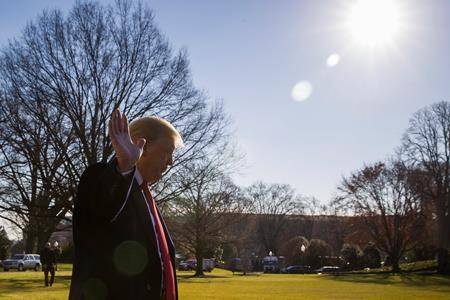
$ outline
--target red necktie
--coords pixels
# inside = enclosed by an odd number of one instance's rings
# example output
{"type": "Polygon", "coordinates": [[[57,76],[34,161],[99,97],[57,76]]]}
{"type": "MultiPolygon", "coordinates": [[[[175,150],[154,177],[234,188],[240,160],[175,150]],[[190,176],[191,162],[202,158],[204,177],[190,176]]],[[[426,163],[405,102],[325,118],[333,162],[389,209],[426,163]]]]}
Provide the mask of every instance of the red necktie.
{"type": "Polygon", "coordinates": [[[163,268],[163,286],[165,290],[165,300],[176,300],[175,278],[167,242],[166,236],[164,231],[163,226],[158,214],[155,202],[148,188],[148,185],[145,181],[142,186],[141,186],[143,190],[150,208],[150,211],[153,217],[155,225],[155,229],[157,234],[161,256],[162,256],[163,268]]]}

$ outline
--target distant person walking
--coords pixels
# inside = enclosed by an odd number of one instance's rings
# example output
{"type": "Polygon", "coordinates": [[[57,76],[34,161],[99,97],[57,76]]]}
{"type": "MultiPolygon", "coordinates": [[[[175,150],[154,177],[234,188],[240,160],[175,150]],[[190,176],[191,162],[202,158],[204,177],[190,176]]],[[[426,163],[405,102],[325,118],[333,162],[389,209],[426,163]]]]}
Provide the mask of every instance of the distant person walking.
{"type": "Polygon", "coordinates": [[[56,255],[55,250],[51,248],[51,244],[48,242],[42,251],[40,257],[45,278],[45,286],[51,286],[54,282],[55,271],[56,259],[56,255]],[[50,280],[49,282],[48,275],[50,271],[50,280]]]}
{"type": "Polygon", "coordinates": [[[57,260],[59,256],[60,256],[62,251],[60,246],[58,242],[56,240],[53,245],[53,250],[55,254],[55,271],[58,271],[58,267],[57,260]]]}

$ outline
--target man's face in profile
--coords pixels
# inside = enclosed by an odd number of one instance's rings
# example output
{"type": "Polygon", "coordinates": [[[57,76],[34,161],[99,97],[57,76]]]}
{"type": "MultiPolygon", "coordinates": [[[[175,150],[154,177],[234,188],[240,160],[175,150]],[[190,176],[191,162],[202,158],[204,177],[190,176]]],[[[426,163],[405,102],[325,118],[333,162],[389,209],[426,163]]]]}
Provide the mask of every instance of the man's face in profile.
{"type": "Polygon", "coordinates": [[[163,137],[165,138],[160,138],[154,141],[148,141],[145,146],[144,150],[137,164],[137,166],[144,180],[150,183],[153,183],[159,180],[162,176],[162,175],[173,162],[172,159],[173,153],[175,149],[175,143],[174,138],[170,137],[163,137]]]}

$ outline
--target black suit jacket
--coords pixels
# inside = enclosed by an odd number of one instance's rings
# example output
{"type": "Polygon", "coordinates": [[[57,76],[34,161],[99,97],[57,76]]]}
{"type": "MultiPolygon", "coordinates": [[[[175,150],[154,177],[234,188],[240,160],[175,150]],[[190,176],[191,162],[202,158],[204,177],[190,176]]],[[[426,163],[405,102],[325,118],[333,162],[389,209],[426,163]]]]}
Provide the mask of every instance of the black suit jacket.
{"type": "Polygon", "coordinates": [[[40,255],[40,260],[43,266],[44,265],[52,265],[56,264],[56,255],[55,250],[53,250],[47,247],[44,247],[40,255]]]}
{"type": "MultiPolygon", "coordinates": [[[[73,238],[75,251],[69,299],[163,299],[162,278],[162,264],[158,250],[155,232],[144,196],[141,189],[134,178],[134,172],[127,176],[123,176],[118,172],[116,158],[107,163],[97,163],[87,168],[81,177],[74,205],[73,222],[73,238]]],[[[175,273],[175,251],[174,246],[161,215],[160,216],[166,234],[173,267],[175,273]]]]}

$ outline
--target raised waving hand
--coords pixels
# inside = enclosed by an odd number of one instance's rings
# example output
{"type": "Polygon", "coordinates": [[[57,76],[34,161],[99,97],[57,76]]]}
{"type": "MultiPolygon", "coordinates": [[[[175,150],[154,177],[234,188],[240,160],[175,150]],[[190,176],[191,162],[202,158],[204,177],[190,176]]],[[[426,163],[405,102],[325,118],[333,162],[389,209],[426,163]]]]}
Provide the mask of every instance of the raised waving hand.
{"type": "Polygon", "coordinates": [[[143,150],[146,140],[142,138],[134,142],[131,138],[129,130],[127,117],[121,113],[119,109],[115,109],[112,114],[108,126],[109,132],[109,136],[116,154],[116,156],[118,163],[118,167],[121,172],[127,171],[133,168],[139,159],[142,154],[143,150]]]}

